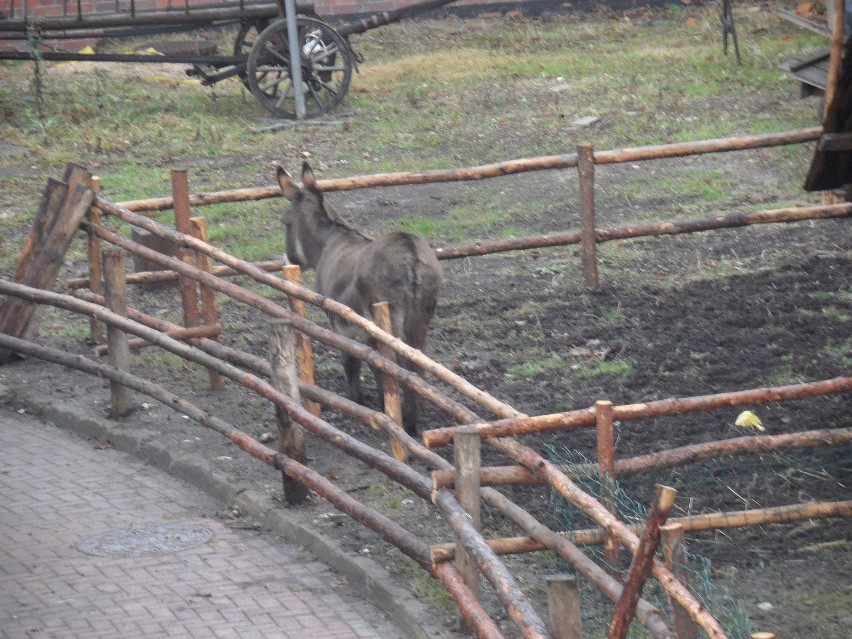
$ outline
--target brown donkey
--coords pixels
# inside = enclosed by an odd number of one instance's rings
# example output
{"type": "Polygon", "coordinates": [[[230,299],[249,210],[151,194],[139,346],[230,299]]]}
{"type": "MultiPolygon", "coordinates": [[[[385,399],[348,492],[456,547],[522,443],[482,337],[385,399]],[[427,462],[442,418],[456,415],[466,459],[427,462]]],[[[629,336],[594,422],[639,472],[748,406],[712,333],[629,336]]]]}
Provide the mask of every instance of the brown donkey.
{"type": "MultiPolygon", "coordinates": [[[[402,232],[392,232],[374,241],[350,225],[324,200],[310,166],[304,162],[302,169],[302,186],[297,185],[282,167],[278,167],[277,176],[282,193],[292,204],[282,217],[286,230],[286,257],[290,262],[316,270],[316,291],[348,306],[364,317],[370,317],[372,304],[385,301],[389,304],[393,333],[412,347],[422,350],[425,345],[429,323],[434,313],[442,280],[442,270],[434,252],[422,237],[402,232]]],[[[362,395],[360,375],[361,360],[343,353],[343,362],[350,399],[362,403],[362,395]]],[[[407,433],[417,435],[418,399],[414,392],[405,387],[403,395],[403,422],[407,433]]],[[[367,343],[371,342],[365,332],[332,314],[328,314],[333,330],[343,335],[367,343]]],[[[381,374],[374,369],[381,396],[381,374]]],[[[417,369],[405,359],[407,368],[417,369]]]]}

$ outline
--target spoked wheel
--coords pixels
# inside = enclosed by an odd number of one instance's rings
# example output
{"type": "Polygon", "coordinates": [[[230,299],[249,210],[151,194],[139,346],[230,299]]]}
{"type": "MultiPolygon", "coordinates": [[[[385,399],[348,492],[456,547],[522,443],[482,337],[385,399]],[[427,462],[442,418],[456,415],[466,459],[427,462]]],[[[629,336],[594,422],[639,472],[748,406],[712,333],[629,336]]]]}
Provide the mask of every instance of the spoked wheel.
{"type": "MultiPolygon", "coordinates": [[[[244,57],[248,58],[255,43],[256,43],[261,32],[269,26],[269,19],[259,19],[251,22],[242,22],[235,38],[233,50],[234,56],[244,57]]],[[[250,88],[247,71],[243,71],[239,76],[244,85],[248,88],[250,88]]]]}
{"type": "MultiPolygon", "coordinates": [[[[352,54],[345,40],[331,26],[320,20],[304,17],[297,17],[297,29],[306,117],[313,117],[327,113],[342,102],[348,89],[352,72],[352,54]]],[[[249,55],[247,71],[249,85],[256,98],[265,108],[278,117],[296,119],[295,89],[291,76],[291,65],[286,20],[279,20],[270,25],[260,34],[249,55]]]]}

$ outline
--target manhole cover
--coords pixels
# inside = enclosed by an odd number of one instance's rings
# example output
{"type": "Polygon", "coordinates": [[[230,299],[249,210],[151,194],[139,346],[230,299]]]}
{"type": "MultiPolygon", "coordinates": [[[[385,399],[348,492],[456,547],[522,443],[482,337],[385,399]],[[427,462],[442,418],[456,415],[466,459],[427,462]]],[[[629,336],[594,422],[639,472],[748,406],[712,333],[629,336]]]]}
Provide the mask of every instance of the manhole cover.
{"type": "Polygon", "coordinates": [[[88,537],[79,544],[79,549],[87,554],[98,556],[136,556],[159,553],[171,553],[195,547],[207,542],[214,536],[212,531],[200,525],[174,523],[176,524],[158,524],[108,531],[88,537]]]}

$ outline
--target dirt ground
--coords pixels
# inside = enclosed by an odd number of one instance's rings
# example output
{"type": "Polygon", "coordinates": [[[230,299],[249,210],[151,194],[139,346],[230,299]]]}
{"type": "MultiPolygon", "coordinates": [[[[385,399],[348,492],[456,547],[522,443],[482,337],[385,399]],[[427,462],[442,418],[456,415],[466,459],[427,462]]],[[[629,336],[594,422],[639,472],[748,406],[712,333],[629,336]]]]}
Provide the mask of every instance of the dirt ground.
{"type": "MultiPolygon", "coordinates": [[[[852,297],[849,274],[852,239],[848,218],[609,243],[599,247],[600,290],[585,288],[576,247],[521,252],[444,262],[445,282],[426,353],[501,400],[530,415],[584,408],[603,398],[621,404],[821,380],[849,374],[852,297]]],[[[834,519],[688,535],[689,550],[712,560],[712,585],[733,595],[754,629],[775,632],[780,639],[815,637],[844,639],[852,634],[852,522],[834,519]]],[[[606,227],[817,202],[800,191],[811,147],[745,152],[597,168],[596,206],[600,226],[606,227]],[[733,195],[711,210],[693,203],[683,181],[695,175],[733,195]]],[[[680,491],[672,516],[850,498],[852,447],[706,462],[625,482],[624,491],[640,505],[649,502],[655,481],[673,485],[680,491]]],[[[578,229],[576,176],[572,172],[546,171],[471,183],[392,188],[329,195],[332,202],[353,224],[375,235],[399,227],[400,220],[414,214],[445,222],[456,203],[502,201],[511,213],[502,225],[531,234],[578,229]]],[[[688,444],[751,434],[732,425],[743,408],[757,413],[769,434],[851,426],[847,394],[618,424],[616,454],[619,459],[688,444]]],[[[451,534],[430,505],[312,437],[308,441],[309,465],[361,500],[381,510],[430,543],[450,541],[451,534]]],[[[259,439],[276,431],[270,405],[231,384],[222,392],[207,391],[205,371],[148,350],[134,360],[134,371],[153,379],[259,439]]],[[[236,450],[220,436],[196,426],[153,401],[140,397],[126,426],[155,428],[175,451],[194,448],[235,477],[278,495],[281,481],[274,472],[236,450]]],[[[394,579],[429,604],[449,628],[455,624],[452,609],[423,571],[373,534],[316,498],[302,508],[314,513],[314,524],[351,552],[370,557],[387,568],[394,579]]],[[[81,406],[102,417],[108,413],[109,395],[102,381],[29,360],[0,368],[0,384],[81,406]]],[[[225,342],[265,358],[267,340],[264,316],[223,299],[220,310],[225,342]]],[[[566,569],[551,553],[506,557],[507,565],[546,619],[544,575],[566,569]]],[[[525,438],[523,442],[558,460],[595,455],[594,432],[578,430],[525,438]]],[[[589,525],[540,486],[505,491],[547,524],[589,525]]],[[[91,356],[83,320],[49,310],[38,341],[91,356]]],[[[130,304],[147,312],[177,320],[179,303],[175,289],[132,290],[130,304]]],[[[335,352],[316,346],[318,384],[343,393],[343,376],[335,352]]],[[[589,636],[602,636],[610,607],[584,590],[584,620],[589,636]]],[[[310,131],[286,152],[308,149],[319,165],[334,163],[337,150],[310,131]]],[[[386,451],[387,442],[370,429],[329,412],[330,423],[386,451]]],[[[488,537],[522,534],[488,509],[482,514],[488,537]]],[[[240,173],[246,157],[220,157],[197,171],[240,173]]],[[[484,600],[509,637],[519,636],[486,586],[484,600]]],[[[423,418],[424,429],[449,425],[449,419],[427,406],[423,418]]],[[[69,257],[62,278],[85,275],[85,263],[69,257]]],[[[471,144],[511,148],[513,139],[471,139],[471,144]]],[[[510,461],[485,445],[484,463],[504,465],[510,461]]],[[[723,108],[757,109],[755,95],[723,108]]],[[[271,176],[246,176],[246,186],[271,183],[271,176]]],[[[371,378],[365,376],[369,402],[376,406],[377,395],[371,378]]],[[[465,238],[465,244],[497,237],[499,226],[486,236],[465,238]]],[[[24,157],[16,172],[35,174],[24,157]]],[[[25,229],[6,243],[19,246],[25,229]]],[[[0,210],[21,204],[0,199],[0,210]]],[[[434,246],[453,244],[438,234],[434,246]]],[[[626,510],[635,514],[638,506],[625,502],[626,510]]]]}

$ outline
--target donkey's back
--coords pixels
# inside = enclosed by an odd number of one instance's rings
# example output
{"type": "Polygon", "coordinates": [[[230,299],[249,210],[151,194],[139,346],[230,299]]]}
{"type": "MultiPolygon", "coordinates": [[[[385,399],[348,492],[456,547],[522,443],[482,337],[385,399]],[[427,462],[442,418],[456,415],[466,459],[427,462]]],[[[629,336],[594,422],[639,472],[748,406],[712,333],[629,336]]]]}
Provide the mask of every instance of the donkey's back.
{"type": "Polygon", "coordinates": [[[372,304],[384,301],[390,305],[393,333],[415,348],[423,349],[429,323],[434,313],[442,281],[442,269],[433,251],[421,237],[409,233],[394,232],[373,240],[343,238],[329,243],[317,265],[317,287],[320,292],[345,304],[363,316],[370,317],[372,304]]]}

